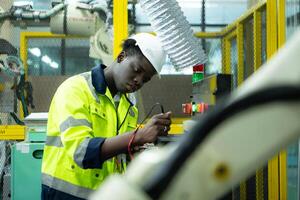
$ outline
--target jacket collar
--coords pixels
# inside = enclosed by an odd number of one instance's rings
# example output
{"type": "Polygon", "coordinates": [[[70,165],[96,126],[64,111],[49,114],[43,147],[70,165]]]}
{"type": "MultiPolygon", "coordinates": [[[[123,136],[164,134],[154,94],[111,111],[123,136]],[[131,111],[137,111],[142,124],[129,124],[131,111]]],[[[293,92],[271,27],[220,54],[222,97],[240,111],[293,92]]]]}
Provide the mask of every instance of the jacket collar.
{"type": "MultiPolygon", "coordinates": [[[[92,68],[91,72],[92,76],[92,84],[96,91],[96,92],[102,94],[103,96],[106,92],[107,85],[104,74],[104,70],[106,67],[105,65],[101,64],[102,65],[98,65],[93,68],[92,68]]],[[[135,104],[128,98],[126,94],[120,96],[124,96],[128,102],[129,102],[131,106],[135,104]]]]}
{"type": "Polygon", "coordinates": [[[92,68],[91,72],[92,76],[92,84],[95,89],[97,93],[104,94],[105,94],[107,85],[104,74],[104,70],[106,67],[105,65],[101,64],[102,65],[98,65],[93,68],[92,68]]]}

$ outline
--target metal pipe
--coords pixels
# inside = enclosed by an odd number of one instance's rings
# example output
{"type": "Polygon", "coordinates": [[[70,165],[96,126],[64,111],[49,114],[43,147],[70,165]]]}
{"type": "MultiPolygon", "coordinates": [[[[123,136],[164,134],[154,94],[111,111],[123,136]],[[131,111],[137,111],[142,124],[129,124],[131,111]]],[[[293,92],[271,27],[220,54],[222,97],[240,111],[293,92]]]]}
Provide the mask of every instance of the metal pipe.
{"type": "Polygon", "coordinates": [[[54,15],[65,7],[67,5],[62,3],[57,5],[50,10],[48,11],[40,11],[28,10],[24,10],[18,9],[13,12],[12,16],[18,19],[42,19],[46,19],[54,15]]]}
{"type": "Polygon", "coordinates": [[[0,13],[0,20],[3,19],[9,18],[11,15],[11,13],[9,12],[2,12],[4,13],[0,13]]]}

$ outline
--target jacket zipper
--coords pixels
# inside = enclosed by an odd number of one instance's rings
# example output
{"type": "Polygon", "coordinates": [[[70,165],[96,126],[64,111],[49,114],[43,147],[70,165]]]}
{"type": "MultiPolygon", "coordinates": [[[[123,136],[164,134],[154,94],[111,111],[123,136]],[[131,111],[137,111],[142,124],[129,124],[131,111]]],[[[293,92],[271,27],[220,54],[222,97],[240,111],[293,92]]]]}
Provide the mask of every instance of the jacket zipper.
{"type": "Polygon", "coordinates": [[[126,99],[129,103],[130,104],[128,108],[125,116],[120,126],[117,125],[119,125],[118,112],[118,108],[116,108],[114,103],[105,95],[105,96],[115,108],[116,122],[117,120],[116,127],[116,135],[120,134],[119,133],[119,130],[122,126],[126,119],[131,107],[132,107],[132,103],[130,102],[126,96],[125,94],[126,99]]]}

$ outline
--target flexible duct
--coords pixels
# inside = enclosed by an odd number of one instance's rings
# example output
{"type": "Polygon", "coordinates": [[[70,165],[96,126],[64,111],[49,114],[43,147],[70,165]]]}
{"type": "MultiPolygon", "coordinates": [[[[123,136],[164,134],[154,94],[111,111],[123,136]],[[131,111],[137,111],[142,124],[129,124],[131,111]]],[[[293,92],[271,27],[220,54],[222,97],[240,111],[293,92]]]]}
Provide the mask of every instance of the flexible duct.
{"type": "Polygon", "coordinates": [[[148,17],[152,27],[158,36],[173,65],[174,65],[177,70],[188,67],[192,67],[196,65],[202,64],[206,62],[206,56],[202,48],[200,41],[194,37],[193,32],[188,22],[180,8],[176,0],[140,0],[139,2],[141,7],[148,17]]]}

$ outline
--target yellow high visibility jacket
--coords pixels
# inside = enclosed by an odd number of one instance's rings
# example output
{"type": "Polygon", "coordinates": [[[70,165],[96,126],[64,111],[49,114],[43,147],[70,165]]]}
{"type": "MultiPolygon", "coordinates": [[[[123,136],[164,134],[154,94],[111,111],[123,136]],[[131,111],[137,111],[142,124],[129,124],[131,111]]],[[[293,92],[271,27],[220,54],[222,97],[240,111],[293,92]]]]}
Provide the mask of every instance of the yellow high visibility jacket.
{"type": "Polygon", "coordinates": [[[122,93],[117,107],[115,104],[113,98],[106,84],[103,71],[102,66],[97,66],[88,72],[74,76],[66,80],[57,90],[51,102],[48,118],[47,135],[42,164],[42,184],[65,193],[81,198],[86,199],[90,193],[97,189],[106,177],[110,174],[120,172],[120,162],[114,158],[106,161],[102,161],[100,156],[101,146],[106,138],[112,137],[134,129],[136,127],[138,114],[137,109],[127,96],[122,93]]]}

